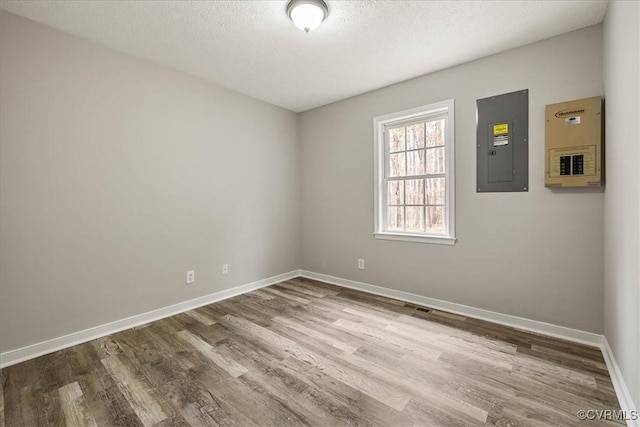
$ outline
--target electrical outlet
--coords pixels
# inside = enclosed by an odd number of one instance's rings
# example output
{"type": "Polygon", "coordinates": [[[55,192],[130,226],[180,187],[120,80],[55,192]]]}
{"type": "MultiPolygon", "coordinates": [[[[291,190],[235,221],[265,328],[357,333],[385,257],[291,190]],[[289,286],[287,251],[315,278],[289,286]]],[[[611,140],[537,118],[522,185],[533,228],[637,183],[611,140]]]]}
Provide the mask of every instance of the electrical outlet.
{"type": "Polygon", "coordinates": [[[358,269],[363,270],[365,269],[364,260],[365,259],[358,259],[358,269]]]}
{"type": "Polygon", "coordinates": [[[186,284],[191,284],[195,282],[195,271],[193,270],[191,270],[186,272],[186,284]]]}
{"type": "Polygon", "coordinates": [[[229,271],[229,265],[227,264],[223,264],[222,267],[222,275],[228,275],[229,271]]]}

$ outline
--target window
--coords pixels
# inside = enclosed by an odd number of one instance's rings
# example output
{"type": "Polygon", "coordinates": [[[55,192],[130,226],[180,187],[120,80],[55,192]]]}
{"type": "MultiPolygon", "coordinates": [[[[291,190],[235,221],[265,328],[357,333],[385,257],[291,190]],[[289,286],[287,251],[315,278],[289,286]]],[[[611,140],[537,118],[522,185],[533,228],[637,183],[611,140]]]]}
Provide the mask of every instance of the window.
{"type": "Polygon", "coordinates": [[[375,146],[375,236],[380,239],[401,240],[429,243],[455,244],[454,206],[455,202],[454,143],[454,100],[447,100],[442,102],[380,117],[374,118],[375,146]]]}

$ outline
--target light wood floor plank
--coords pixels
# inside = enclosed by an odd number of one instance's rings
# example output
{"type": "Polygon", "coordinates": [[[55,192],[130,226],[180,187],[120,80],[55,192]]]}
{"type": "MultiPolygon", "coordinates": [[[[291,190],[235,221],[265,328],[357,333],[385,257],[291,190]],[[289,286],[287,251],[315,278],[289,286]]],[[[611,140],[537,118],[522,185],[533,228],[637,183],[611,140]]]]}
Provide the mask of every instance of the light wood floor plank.
{"type": "Polygon", "coordinates": [[[187,315],[200,322],[204,325],[209,326],[215,323],[215,320],[213,319],[205,313],[200,310],[196,309],[194,310],[190,310],[184,313],[187,315]]]}
{"type": "Polygon", "coordinates": [[[127,367],[119,360],[117,354],[101,360],[107,370],[114,379],[118,387],[124,396],[140,419],[143,425],[147,426],[151,426],[164,420],[167,416],[155,398],[127,367]]]}
{"type": "Polygon", "coordinates": [[[314,288],[301,282],[289,281],[287,282],[283,282],[278,284],[279,287],[283,288],[303,294],[316,298],[324,298],[328,293],[320,291],[316,288],[314,288]]]}
{"type": "Polygon", "coordinates": [[[221,355],[208,343],[188,331],[180,331],[177,335],[193,346],[198,351],[204,355],[227,372],[231,377],[236,378],[247,372],[247,369],[231,359],[228,359],[221,355]]]}
{"type": "Polygon", "coordinates": [[[60,396],[60,403],[67,425],[83,426],[82,425],[93,427],[97,426],[94,419],[86,409],[83,394],[78,383],[75,382],[59,388],[58,392],[60,396]]]}
{"type": "Polygon", "coordinates": [[[345,343],[326,334],[315,330],[308,327],[304,324],[286,317],[276,316],[273,321],[284,325],[299,332],[304,335],[311,337],[323,343],[344,351],[348,353],[352,353],[358,349],[358,346],[345,343]]]}
{"type": "Polygon", "coordinates": [[[307,304],[311,301],[309,299],[303,298],[295,295],[295,293],[285,293],[273,288],[264,288],[264,291],[268,293],[294,301],[301,304],[307,304]]]}

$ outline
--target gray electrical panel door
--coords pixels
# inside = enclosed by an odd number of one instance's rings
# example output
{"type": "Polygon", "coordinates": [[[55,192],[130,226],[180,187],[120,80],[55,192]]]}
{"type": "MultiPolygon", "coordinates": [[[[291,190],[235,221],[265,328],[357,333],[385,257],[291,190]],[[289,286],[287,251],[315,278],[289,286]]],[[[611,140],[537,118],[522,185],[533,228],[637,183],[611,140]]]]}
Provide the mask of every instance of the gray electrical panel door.
{"type": "Polygon", "coordinates": [[[519,192],[528,191],[528,89],[477,100],[477,192],[519,192]]]}

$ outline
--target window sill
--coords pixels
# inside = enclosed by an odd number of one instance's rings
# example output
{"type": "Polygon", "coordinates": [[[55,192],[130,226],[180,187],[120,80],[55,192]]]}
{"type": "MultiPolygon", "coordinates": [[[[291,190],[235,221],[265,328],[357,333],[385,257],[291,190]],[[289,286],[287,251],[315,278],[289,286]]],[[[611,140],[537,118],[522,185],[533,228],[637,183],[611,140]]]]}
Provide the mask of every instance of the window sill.
{"type": "Polygon", "coordinates": [[[418,243],[435,244],[450,245],[454,245],[456,241],[456,237],[445,236],[441,236],[431,235],[427,236],[412,234],[397,233],[383,232],[375,232],[374,235],[376,239],[387,240],[404,241],[418,243]]]}

